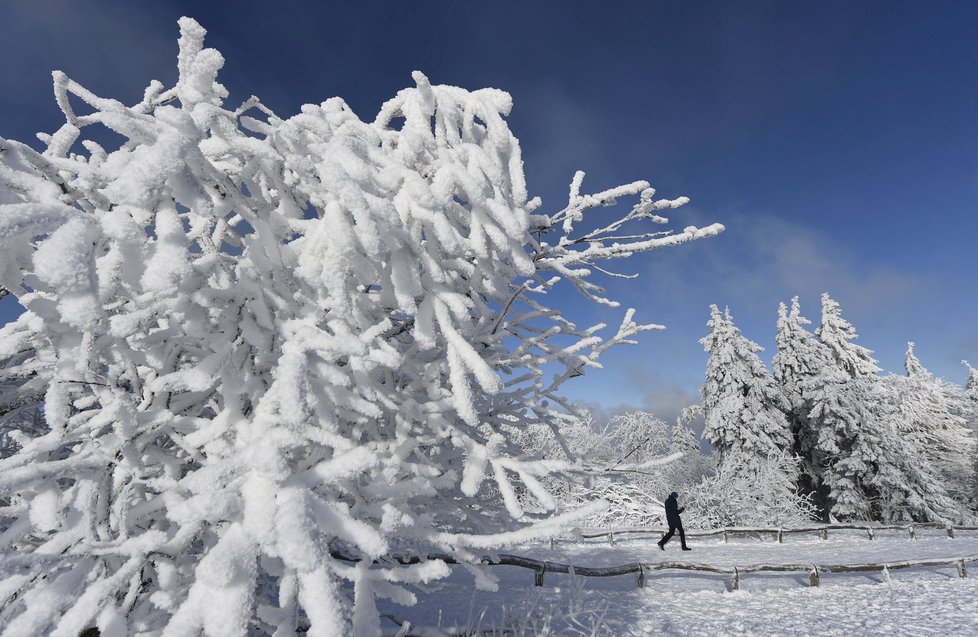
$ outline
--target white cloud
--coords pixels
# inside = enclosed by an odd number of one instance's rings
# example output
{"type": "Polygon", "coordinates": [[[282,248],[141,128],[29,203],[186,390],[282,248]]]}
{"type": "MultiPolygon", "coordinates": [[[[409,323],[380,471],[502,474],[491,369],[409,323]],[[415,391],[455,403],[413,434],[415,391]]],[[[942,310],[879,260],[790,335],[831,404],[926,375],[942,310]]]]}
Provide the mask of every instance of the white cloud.
{"type": "Polygon", "coordinates": [[[812,319],[818,319],[820,293],[828,292],[841,303],[847,316],[876,321],[890,312],[907,310],[918,304],[934,285],[927,277],[889,260],[864,255],[830,234],[806,225],[769,215],[748,215],[739,212],[710,215],[709,219],[697,210],[681,211],[682,222],[705,223],[719,219],[728,229],[718,237],[673,250],[662,251],[649,258],[640,283],[656,306],[653,311],[667,310],[662,320],[671,328],[695,315],[697,330],[702,331],[706,318],[706,308],[713,303],[731,308],[735,318],[771,327],[763,332],[773,332],[777,303],[798,295],[802,300],[803,311],[812,319]]]}

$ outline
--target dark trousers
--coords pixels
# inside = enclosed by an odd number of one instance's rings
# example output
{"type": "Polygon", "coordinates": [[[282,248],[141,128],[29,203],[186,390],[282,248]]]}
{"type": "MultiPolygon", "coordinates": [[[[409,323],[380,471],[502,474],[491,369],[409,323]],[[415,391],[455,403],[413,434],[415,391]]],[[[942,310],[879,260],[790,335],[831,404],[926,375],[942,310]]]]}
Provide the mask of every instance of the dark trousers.
{"type": "Polygon", "coordinates": [[[678,531],[682,547],[685,548],[686,546],[684,530],[681,522],[676,524],[669,523],[669,530],[658,543],[663,546],[672,538],[676,531],[678,531]]]}

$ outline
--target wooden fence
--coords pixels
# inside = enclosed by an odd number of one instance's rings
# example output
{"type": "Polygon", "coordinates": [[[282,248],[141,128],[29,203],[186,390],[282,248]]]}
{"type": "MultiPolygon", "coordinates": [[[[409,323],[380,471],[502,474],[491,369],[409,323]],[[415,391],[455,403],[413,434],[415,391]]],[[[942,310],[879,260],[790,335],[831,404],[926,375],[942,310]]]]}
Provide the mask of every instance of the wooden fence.
{"type": "MultiPolygon", "coordinates": [[[[910,539],[916,539],[916,530],[929,528],[945,530],[948,538],[955,538],[954,531],[977,531],[978,527],[968,526],[952,526],[930,523],[918,523],[903,525],[876,525],[838,524],[791,528],[765,527],[750,528],[746,527],[736,527],[708,530],[693,530],[684,532],[687,537],[702,537],[721,536],[725,543],[730,536],[743,536],[756,534],[767,535],[776,535],[779,542],[783,542],[785,534],[810,533],[817,532],[822,540],[828,539],[829,530],[861,530],[866,532],[868,539],[875,539],[876,531],[887,530],[908,531],[910,539]]],[[[610,544],[615,545],[615,535],[636,534],[665,534],[668,529],[657,527],[624,527],[615,529],[590,529],[579,532],[579,538],[590,539],[607,536],[610,544]]]]}
{"type": "MultiPolygon", "coordinates": [[[[808,573],[810,586],[819,587],[821,573],[880,572],[885,580],[889,580],[889,571],[912,568],[956,566],[959,578],[966,577],[966,564],[978,561],[978,554],[960,557],[863,564],[758,564],[742,566],[724,566],[679,562],[631,563],[606,567],[589,567],[561,563],[508,554],[481,557],[481,564],[492,566],[501,565],[520,567],[534,571],[534,586],[543,586],[545,573],[573,574],[588,577],[607,577],[635,573],[637,588],[645,587],[647,574],[668,570],[698,571],[731,576],[730,590],[739,590],[741,574],[759,572],[808,573]]],[[[878,525],[838,524],[791,528],[769,527],[735,527],[711,530],[688,531],[685,535],[693,537],[722,536],[725,543],[729,536],[759,534],[776,535],[780,543],[786,534],[818,532],[821,539],[827,539],[829,530],[866,530],[868,540],[875,539],[875,532],[883,530],[908,531],[910,539],[917,539],[916,529],[945,529],[948,538],[955,538],[955,531],[978,531],[978,526],[952,526],[930,523],[919,523],[905,525],[878,525]]],[[[578,532],[578,537],[589,539],[607,536],[611,544],[615,545],[615,535],[665,533],[666,529],[654,527],[630,527],[604,530],[591,529],[578,532]]],[[[451,554],[431,553],[423,557],[416,555],[391,555],[381,561],[407,565],[432,560],[440,560],[448,564],[460,564],[451,554]]],[[[338,560],[356,562],[360,559],[334,550],[331,555],[338,560]]],[[[551,538],[551,549],[555,541],[551,538]]]]}
{"type": "MultiPolygon", "coordinates": [[[[636,573],[636,587],[644,588],[648,574],[658,571],[677,570],[705,572],[731,576],[730,585],[731,590],[739,590],[741,575],[748,573],[766,572],[787,573],[808,573],[810,586],[819,587],[822,573],[880,572],[885,580],[889,580],[889,571],[912,568],[956,566],[958,577],[966,577],[966,564],[978,561],[978,555],[949,558],[914,560],[882,563],[825,565],[800,563],[792,564],[760,564],[741,566],[724,566],[679,562],[631,563],[606,567],[586,567],[505,554],[482,557],[481,563],[492,566],[501,565],[516,566],[534,571],[534,586],[543,586],[545,573],[573,574],[588,577],[609,577],[636,573]]],[[[424,558],[418,556],[393,555],[386,559],[402,564],[415,564],[428,560],[441,560],[448,564],[459,564],[457,560],[449,554],[429,554],[424,558]]],[[[334,558],[346,561],[358,561],[358,559],[333,551],[334,558]]]]}

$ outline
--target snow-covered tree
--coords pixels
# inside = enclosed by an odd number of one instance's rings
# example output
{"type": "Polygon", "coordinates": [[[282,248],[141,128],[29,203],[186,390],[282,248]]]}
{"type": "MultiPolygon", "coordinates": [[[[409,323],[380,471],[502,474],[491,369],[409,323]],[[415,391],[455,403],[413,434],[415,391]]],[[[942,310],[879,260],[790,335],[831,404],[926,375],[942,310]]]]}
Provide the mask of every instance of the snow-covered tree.
{"type": "Polygon", "coordinates": [[[971,430],[978,436],[978,370],[973,367],[966,361],[961,362],[968,370],[968,376],[964,386],[959,395],[958,407],[960,415],[966,420],[971,430]]]}
{"type": "Polygon", "coordinates": [[[858,337],[853,325],[842,317],[840,305],[825,292],[821,296],[822,306],[822,316],[821,323],[815,333],[818,338],[831,352],[836,364],[853,377],[865,377],[877,374],[880,370],[872,356],[872,351],[851,342],[858,337]]]}
{"type": "Polygon", "coordinates": [[[29,332],[22,330],[15,322],[0,328],[0,459],[12,455],[24,441],[41,434],[45,428],[41,406],[45,395],[45,385],[37,380],[37,370],[41,366],[36,359],[37,352],[29,345],[28,338],[29,332]]]}
{"type": "Polygon", "coordinates": [[[618,450],[618,459],[608,467],[612,470],[627,473],[623,477],[639,484],[647,495],[647,500],[656,516],[661,515],[664,499],[673,491],[685,491],[715,470],[715,463],[702,453],[699,442],[695,434],[687,425],[682,416],[674,423],[667,423],[648,412],[636,411],[616,416],[612,422],[615,446],[618,450]]]}
{"type": "Polygon", "coordinates": [[[905,356],[904,366],[908,377],[933,378],[932,374],[926,369],[917,357],[914,351],[915,346],[915,342],[908,342],[908,347],[905,356]]]}
{"type": "Polygon", "coordinates": [[[701,404],[705,419],[704,435],[712,444],[716,461],[716,473],[694,488],[690,504],[698,514],[715,524],[776,524],[789,519],[810,519],[810,498],[797,496],[798,460],[793,451],[793,436],[787,416],[792,407],[757,354],[762,348],[742,335],[728,311],[723,313],[713,304],[709,323],[710,333],[700,341],[709,355],[701,404]],[[786,517],[777,511],[795,511],[786,517]]]}
{"type": "MultiPolygon", "coordinates": [[[[978,370],[971,366],[968,361],[961,361],[968,368],[968,375],[962,396],[963,416],[967,421],[974,436],[978,440],[978,370]]],[[[976,445],[972,471],[974,488],[972,494],[973,508],[978,512],[978,445],[976,445]]]]}
{"type": "Polygon", "coordinates": [[[695,432],[680,419],[672,428],[669,450],[670,455],[680,453],[681,457],[677,460],[664,467],[667,481],[667,487],[670,491],[675,490],[682,492],[689,491],[691,486],[697,484],[707,477],[715,472],[715,463],[712,458],[702,453],[699,439],[695,432]]]}
{"type": "MultiPolygon", "coordinates": [[[[729,312],[722,314],[717,306],[712,305],[709,323],[710,333],[700,341],[709,355],[706,373],[706,381],[701,390],[705,424],[704,436],[712,443],[719,468],[743,471],[747,474],[756,473],[757,467],[772,454],[791,451],[792,443],[791,429],[785,415],[791,407],[757,353],[764,349],[744,336],[734,324],[729,312]]],[[[794,470],[784,476],[789,484],[794,485],[797,476],[794,470]]]]}
{"type": "MultiPolygon", "coordinates": [[[[545,478],[541,481],[552,495],[566,507],[575,508],[600,500],[607,501],[610,506],[583,519],[581,525],[592,527],[616,527],[632,525],[660,525],[665,523],[663,501],[669,492],[679,489],[684,490],[708,472],[709,460],[700,453],[695,437],[689,429],[681,424],[671,426],[648,412],[635,411],[616,416],[608,423],[597,425],[588,414],[583,418],[565,425],[560,432],[563,443],[559,443],[549,431],[540,431],[530,436],[521,435],[517,437],[529,454],[548,460],[559,460],[569,453],[589,470],[571,480],[555,477],[545,478]]],[[[532,510],[540,505],[529,491],[522,496],[528,501],[527,509],[532,510]]]]}
{"type": "MultiPolygon", "coordinates": [[[[789,418],[794,435],[794,450],[805,459],[810,459],[815,443],[815,434],[809,426],[808,415],[807,387],[830,362],[824,355],[824,351],[805,328],[811,322],[801,314],[798,297],[793,297],[790,313],[784,303],[779,304],[776,338],[777,350],[772,361],[773,374],[791,407],[789,418]]],[[[817,477],[814,469],[809,462],[802,465],[805,473],[810,477],[817,477]]]]}
{"type": "Polygon", "coordinates": [[[613,335],[602,336],[602,324],[581,329],[545,301],[560,280],[592,301],[616,308],[590,276],[602,262],[718,234],[722,225],[673,232],[642,227],[668,222],[658,213],[687,201],[659,199],[642,180],[591,195],[582,193],[583,172],[573,178],[567,207],[545,215],[527,194],[519,143],[504,122],[512,103],[506,92],[432,85],[421,72],[370,121],[361,121],[340,98],[303,106],[300,114],[283,120],[253,97],[235,109],[223,107],[228,92],[216,79],[224,58],[203,46],[204,28],[181,18],[177,81],[171,89],[154,80],[135,106],[97,96],[58,71],[54,75],[55,97],[67,121],[38,150],[0,137],[0,283],[27,311],[0,337],[0,357],[27,350],[31,380],[2,395],[5,404],[30,403],[42,386],[45,428],[0,462],[0,487],[11,503],[0,511],[4,555],[9,555],[0,620],[4,635],[75,635],[87,625],[111,634],[292,635],[380,634],[375,596],[412,604],[410,585],[446,575],[448,566],[437,560],[404,566],[372,562],[392,550],[450,550],[459,560],[476,562],[481,551],[543,534],[595,509],[555,516],[523,512],[513,484],[523,485],[549,510],[558,505],[539,480],[574,464],[523,456],[511,439],[514,429],[559,426],[570,408],[559,389],[611,347],[657,326],[636,324],[629,310],[613,335]],[[633,196],[639,200],[614,221],[576,229],[589,209],[633,196]],[[118,147],[102,147],[88,131],[107,127],[123,140],[118,147]]]}
{"type": "Polygon", "coordinates": [[[905,366],[908,374],[904,377],[893,376],[890,380],[895,391],[897,408],[894,417],[901,435],[915,447],[928,464],[939,472],[946,490],[962,504],[970,502],[974,491],[973,470],[975,451],[975,435],[961,414],[961,389],[933,376],[920,361],[914,351],[914,343],[910,342],[906,353],[905,366]]]}
{"type": "Polygon", "coordinates": [[[978,404],[978,369],[974,368],[968,361],[961,361],[968,368],[968,375],[964,389],[964,395],[968,401],[978,404]]]}
{"type": "Polygon", "coordinates": [[[615,464],[641,464],[668,455],[671,443],[671,428],[666,422],[651,413],[642,411],[633,411],[618,415],[611,419],[610,428],[615,444],[615,464]]]}
{"type": "Polygon", "coordinates": [[[684,524],[688,519],[690,527],[715,528],[734,526],[788,527],[808,524],[816,517],[817,511],[810,494],[802,494],[784,480],[784,476],[796,470],[797,461],[795,457],[781,450],[754,464],[753,474],[747,474],[730,464],[718,468],[715,474],[706,477],[692,487],[684,494],[687,510],[684,514],[684,524]]]}
{"type": "Polygon", "coordinates": [[[959,518],[960,510],[946,492],[936,471],[927,462],[921,462],[914,446],[902,437],[891,416],[893,400],[886,386],[873,375],[858,376],[859,365],[844,366],[842,362],[870,361],[867,350],[864,357],[847,354],[848,339],[830,337],[837,349],[832,348],[803,328],[809,322],[803,317],[796,296],[789,313],[784,304],[780,305],[777,337],[778,351],[774,361],[775,373],[792,402],[797,425],[797,447],[805,459],[806,473],[817,504],[824,514],[840,519],[852,519],[944,521],[959,518]]]}

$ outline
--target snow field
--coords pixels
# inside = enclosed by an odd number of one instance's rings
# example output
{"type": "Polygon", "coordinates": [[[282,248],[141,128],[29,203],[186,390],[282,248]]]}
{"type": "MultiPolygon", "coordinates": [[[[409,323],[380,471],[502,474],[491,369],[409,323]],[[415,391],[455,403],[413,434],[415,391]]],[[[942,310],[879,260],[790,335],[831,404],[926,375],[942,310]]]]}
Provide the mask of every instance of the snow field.
{"type": "MultiPolygon", "coordinates": [[[[412,634],[438,635],[475,629],[521,628],[539,631],[549,625],[552,634],[585,635],[896,635],[978,635],[978,563],[971,562],[965,579],[959,577],[955,566],[914,568],[891,571],[888,581],[883,572],[822,573],[820,588],[811,588],[807,572],[741,574],[740,589],[732,592],[730,575],[678,570],[646,572],[645,588],[637,588],[635,574],[601,578],[545,573],[543,587],[534,587],[532,570],[508,566],[491,567],[489,571],[499,579],[499,591],[478,591],[465,569],[454,568],[451,577],[426,587],[415,607],[404,608],[381,604],[381,612],[412,623],[412,634]]],[[[591,567],[670,561],[726,566],[809,563],[824,565],[879,563],[978,555],[978,532],[960,533],[952,540],[940,529],[918,530],[916,541],[897,531],[880,531],[872,541],[861,531],[835,531],[827,540],[789,535],[781,545],[774,539],[689,540],[692,552],[682,553],[676,540],[661,552],[654,543],[658,536],[632,536],[612,546],[606,542],[558,540],[552,550],[548,543],[516,547],[507,552],[534,558],[591,567]]]]}

